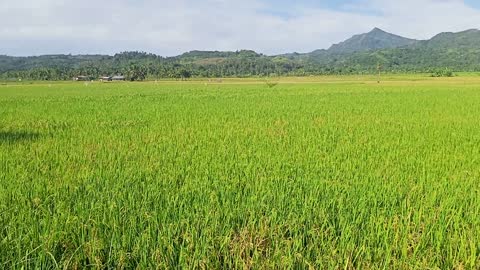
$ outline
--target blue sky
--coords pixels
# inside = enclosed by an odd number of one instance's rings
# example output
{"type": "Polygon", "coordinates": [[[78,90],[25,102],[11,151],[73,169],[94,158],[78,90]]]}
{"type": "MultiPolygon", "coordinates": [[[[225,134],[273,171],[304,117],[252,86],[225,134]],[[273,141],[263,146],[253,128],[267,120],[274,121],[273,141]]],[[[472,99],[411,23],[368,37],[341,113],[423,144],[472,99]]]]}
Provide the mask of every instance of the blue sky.
{"type": "MultiPolygon", "coordinates": [[[[294,6],[300,6],[308,8],[323,8],[337,10],[349,10],[348,6],[355,5],[361,5],[367,1],[359,0],[296,0],[298,1],[292,0],[264,0],[262,1],[272,7],[276,7],[276,9],[286,11],[290,10],[294,6]]],[[[464,3],[469,6],[475,8],[480,8],[480,0],[465,0],[464,3]]]]}
{"type": "Polygon", "coordinates": [[[355,34],[367,32],[376,27],[411,38],[427,39],[443,31],[459,31],[480,27],[480,0],[297,0],[103,0],[100,6],[96,0],[83,0],[81,5],[72,0],[0,0],[0,54],[17,55],[31,55],[65,53],[79,54],[86,53],[112,54],[128,50],[141,50],[169,56],[192,50],[227,50],[250,49],[267,54],[275,54],[289,52],[307,52],[317,49],[326,48],[355,34]]]}
{"type": "Polygon", "coordinates": [[[480,1],[476,0],[466,0],[465,3],[470,6],[475,8],[480,9],[480,1]]]}

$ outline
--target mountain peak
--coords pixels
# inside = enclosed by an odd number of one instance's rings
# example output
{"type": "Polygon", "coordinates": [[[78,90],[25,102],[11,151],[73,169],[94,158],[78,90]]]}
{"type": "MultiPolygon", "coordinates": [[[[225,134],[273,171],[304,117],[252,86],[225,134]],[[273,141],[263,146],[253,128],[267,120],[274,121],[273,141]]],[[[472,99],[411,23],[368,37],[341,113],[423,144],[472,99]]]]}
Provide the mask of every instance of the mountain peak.
{"type": "Polygon", "coordinates": [[[385,31],[377,27],[373,28],[369,33],[376,33],[378,32],[383,33],[387,33],[385,31]]]}
{"type": "Polygon", "coordinates": [[[337,53],[349,53],[361,51],[365,51],[382,49],[393,48],[401,47],[413,44],[417,42],[416,40],[403,37],[389,33],[379,28],[375,27],[374,29],[367,33],[356,35],[349,39],[345,41],[338,44],[334,44],[329,50],[330,52],[337,53]]]}

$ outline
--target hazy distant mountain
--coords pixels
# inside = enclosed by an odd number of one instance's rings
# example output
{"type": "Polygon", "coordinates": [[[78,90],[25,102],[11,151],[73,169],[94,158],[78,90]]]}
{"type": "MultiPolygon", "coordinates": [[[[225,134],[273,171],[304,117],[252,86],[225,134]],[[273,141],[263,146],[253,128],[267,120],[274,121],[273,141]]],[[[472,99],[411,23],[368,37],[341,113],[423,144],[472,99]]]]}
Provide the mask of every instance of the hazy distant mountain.
{"type": "Polygon", "coordinates": [[[238,57],[258,57],[262,55],[255,52],[256,51],[248,50],[242,50],[234,52],[210,51],[201,51],[195,50],[197,51],[192,51],[184,53],[177,57],[184,59],[196,59],[217,58],[238,57]]]}
{"type": "Polygon", "coordinates": [[[46,55],[38,56],[18,57],[14,57],[10,56],[0,55],[0,73],[11,70],[27,70],[37,68],[47,68],[68,67],[75,68],[81,65],[93,62],[100,62],[112,57],[105,55],[46,55]]]}
{"type": "Polygon", "coordinates": [[[418,41],[416,40],[407,38],[392,34],[384,31],[378,28],[374,28],[373,30],[367,33],[354,36],[341,43],[332,45],[328,50],[331,53],[348,53],[364,51],[383,49],[395,48],[402,47],[414,44],[418,41]]]}

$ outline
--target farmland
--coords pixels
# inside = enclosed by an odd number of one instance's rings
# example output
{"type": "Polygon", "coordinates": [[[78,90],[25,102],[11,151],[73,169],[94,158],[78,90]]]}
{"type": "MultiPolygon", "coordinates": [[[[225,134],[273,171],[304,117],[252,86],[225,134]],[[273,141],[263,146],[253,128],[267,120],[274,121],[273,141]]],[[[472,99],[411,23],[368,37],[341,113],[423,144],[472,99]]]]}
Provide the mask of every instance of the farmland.
{"type": "Polygon", "coordinates": [[[156,268],[253,269],[266,268],[361,269],[480,269],[480,76],[471,73],[453,78],[434,78],[400,75],[383,78],[379,85],[374,77],[322,77],[278,79],[278,85],[270,88],[263,80],[246,79],[214,81],[119,83],[11,83],[0,85],[0,269],[65,268],[156,268]]]}

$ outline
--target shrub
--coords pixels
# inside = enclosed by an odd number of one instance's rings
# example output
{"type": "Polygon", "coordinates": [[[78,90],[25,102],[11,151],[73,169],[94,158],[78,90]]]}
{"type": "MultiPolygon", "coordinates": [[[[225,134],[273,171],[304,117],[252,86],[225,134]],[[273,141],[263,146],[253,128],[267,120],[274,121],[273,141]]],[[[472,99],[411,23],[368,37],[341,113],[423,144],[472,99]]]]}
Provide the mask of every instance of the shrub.
{"type": "Polygon", "coordinates": [[[454,72],[447,68],[445,69],[441,69],[434,71],[431,77],[453,77],[455,76],[454,73],[452,73],[454,72]]]}

